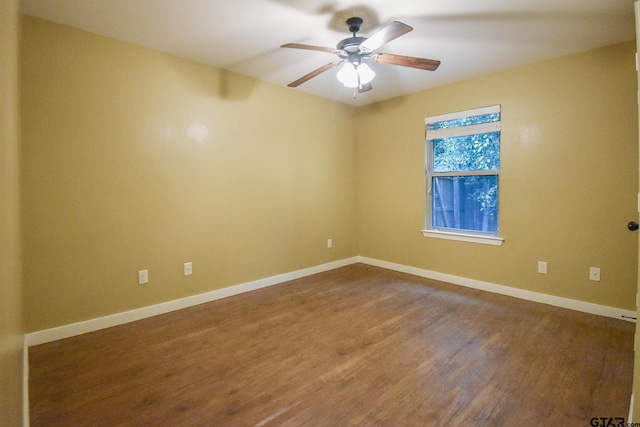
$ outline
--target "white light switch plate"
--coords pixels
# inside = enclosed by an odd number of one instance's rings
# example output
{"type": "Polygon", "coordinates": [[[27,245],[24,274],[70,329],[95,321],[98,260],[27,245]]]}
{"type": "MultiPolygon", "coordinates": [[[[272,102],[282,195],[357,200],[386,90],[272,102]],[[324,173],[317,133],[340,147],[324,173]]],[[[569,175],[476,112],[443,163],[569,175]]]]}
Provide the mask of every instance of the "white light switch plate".
{"type": "Polygon", "coordinates": [[[144,284],[148,283],[148,270],[141,270],[139,271],[138,272],[138,283],[140,284],[144,284]]]}

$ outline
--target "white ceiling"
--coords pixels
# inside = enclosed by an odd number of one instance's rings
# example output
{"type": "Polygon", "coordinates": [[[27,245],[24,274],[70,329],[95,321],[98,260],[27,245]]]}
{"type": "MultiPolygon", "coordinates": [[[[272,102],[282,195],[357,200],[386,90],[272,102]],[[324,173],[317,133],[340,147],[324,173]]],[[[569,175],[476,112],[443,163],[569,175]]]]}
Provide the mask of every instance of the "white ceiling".
{"type": "Polygon", "coordinates": [[[344,87],[336,79],[337,68],[330,70],[293,89],[356,105],[362,105],[513,67],[634,39],[635,35],[633,0],[370,0],[366,2],[314,0],[20,0],[23,13],[159,50],[284,86],[311,71],[336,59],[334,55],[326,52],[279,48],[288,42],[333,47],[341,40],[350,36],[343,21],[352,15],[359,15],[366,20],[359,35],[367,36],[394,19],[412,26],[414,30],[378,49],[382,52],[442,60],[440,68],[433,72],[385,64],[371,64],[377,74],[372,91],[358,95],[354,101],[352,90],[344,87]]]}

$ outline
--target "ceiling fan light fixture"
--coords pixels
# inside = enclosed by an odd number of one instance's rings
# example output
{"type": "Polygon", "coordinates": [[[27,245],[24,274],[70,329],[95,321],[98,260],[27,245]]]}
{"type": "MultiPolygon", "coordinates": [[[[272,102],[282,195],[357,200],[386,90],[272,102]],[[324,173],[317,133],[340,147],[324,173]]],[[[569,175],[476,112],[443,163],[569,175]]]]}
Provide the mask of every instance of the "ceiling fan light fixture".
{"type": "Polygon", "coordinates": [[[366,64],[363,63],[356,65],[350,62],[345,62],[344,66],[340,70],[337,74],[338,80],[346,87],[357,88],[364,84],[370,83],[375,76],[375,72],[366,64]]]}
{"type": "Polygon", "coordinates": [[[441,61],[393,54],[374,52],[379,48],[389,42],[413,30],[410,26],[398,21],[392,22],[368,37],[360,37],[356,35],[361,29],[363,19],[356,14],[345,21],[352,36],[340,41],[335,48],[291,43],[282,45],[283,48],[292,48],[322,51],[337,55],[340,60],[329,63],[309,73],[289,84],[288,87],[295,87],[333,68],[343,64],[337,74],[338,80],[345,86],[354,89],[354,98],[356,92],[361,93],[369,91],[373,88],[370,82],[375,78],[375,73],[363,60],[386,64],[395,65],[433,71],[439,67],[441,61]]]}

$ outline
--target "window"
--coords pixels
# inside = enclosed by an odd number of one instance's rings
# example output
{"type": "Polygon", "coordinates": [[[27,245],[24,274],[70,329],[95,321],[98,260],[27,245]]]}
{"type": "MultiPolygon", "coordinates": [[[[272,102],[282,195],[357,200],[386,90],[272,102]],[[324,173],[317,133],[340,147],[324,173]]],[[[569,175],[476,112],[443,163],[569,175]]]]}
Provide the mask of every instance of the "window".
{"type": "Polygon", "coordinates": [[[503,240],[498,237],[498,217],[500,154],[500,105],[426,118],[426,167],[427,207],[425,235],[494,244],[501,244],[503,240]]]}

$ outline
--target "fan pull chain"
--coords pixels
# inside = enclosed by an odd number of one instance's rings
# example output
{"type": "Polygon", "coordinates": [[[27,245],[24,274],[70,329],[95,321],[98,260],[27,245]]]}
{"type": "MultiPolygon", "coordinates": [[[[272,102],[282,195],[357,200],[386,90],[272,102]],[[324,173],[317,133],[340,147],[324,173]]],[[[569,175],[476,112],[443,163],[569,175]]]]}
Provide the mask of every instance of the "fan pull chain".
{"type": "MultiPolygon", "coordinates": [[[[355,89],[354,87],[353,96],[354,101],[356,98],[357,90],[361,89],[362,87],[361,79],[360,78],[360,74],[356,72],[358,85],[355,89]]],[[[354,32],[354,36],[355,38],[355,34],[354,32]]]]}

